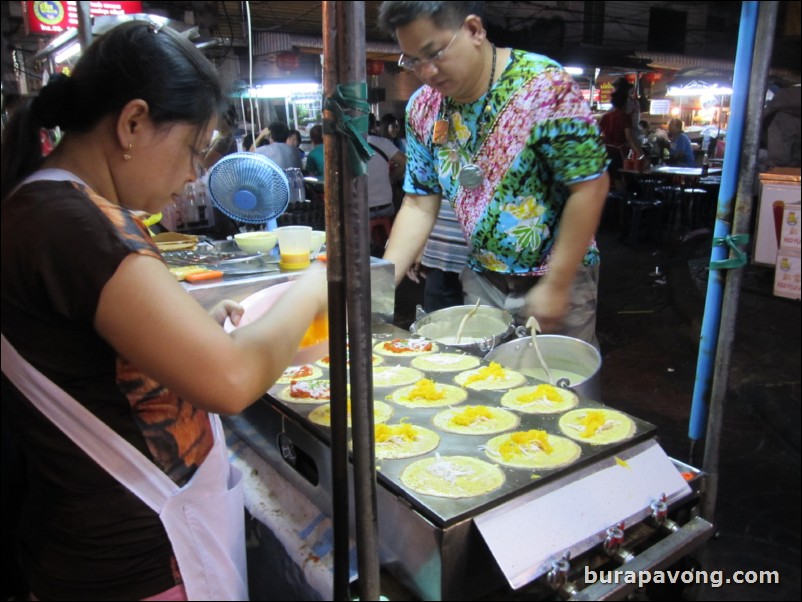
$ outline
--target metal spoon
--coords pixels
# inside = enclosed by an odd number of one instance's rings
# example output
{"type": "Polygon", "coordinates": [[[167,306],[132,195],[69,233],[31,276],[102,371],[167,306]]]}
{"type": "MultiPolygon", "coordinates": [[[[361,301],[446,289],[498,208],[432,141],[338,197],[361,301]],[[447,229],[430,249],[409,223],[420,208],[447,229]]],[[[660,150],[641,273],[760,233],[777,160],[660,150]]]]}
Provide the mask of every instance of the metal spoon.
{"type": "Polygon", "coordinates": [[[534,316],[530,316],[526,324],[526,328],[531,330],[531,340],[538,359],[546,374],[547,378],[548,384],[554,385],[554,378],[543,357],[537,343],[537,332],[542,331],[537,320],[534,316]]]}
{"type": "Polygon", "coordinates": [[[469,318],[475,314],[480,304],[481,299],[477,299],[475,306],[465,315],[459,325],[457,333],[455,339],[455,344],[459,344],[461,340],[463,331],[466,323],[469,318]]]}

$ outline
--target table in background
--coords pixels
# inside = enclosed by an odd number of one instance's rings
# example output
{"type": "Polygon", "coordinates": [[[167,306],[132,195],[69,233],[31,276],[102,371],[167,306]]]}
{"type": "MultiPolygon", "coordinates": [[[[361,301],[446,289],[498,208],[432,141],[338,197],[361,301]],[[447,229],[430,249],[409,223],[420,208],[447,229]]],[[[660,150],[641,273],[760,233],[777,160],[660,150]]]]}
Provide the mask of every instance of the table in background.
{"type": "Polygon", "coordinates": [[[712,227],[715,214],[722,170],[718,168],[709,168],[705,176],[701,167],[685,167],[660,165],[644,171],[628,170],[621,170],[627,189],[635,193],[635,198],[629,198],[628,203],[633,206],[633,217],[629,237],[632,242],[637,240],[640,214],[644,209],[660,209],[664,215],[669,232],[675,228],[676,216],[679,215],[679,230],[682,237],[688,232],[701,228],[712,227]]]}

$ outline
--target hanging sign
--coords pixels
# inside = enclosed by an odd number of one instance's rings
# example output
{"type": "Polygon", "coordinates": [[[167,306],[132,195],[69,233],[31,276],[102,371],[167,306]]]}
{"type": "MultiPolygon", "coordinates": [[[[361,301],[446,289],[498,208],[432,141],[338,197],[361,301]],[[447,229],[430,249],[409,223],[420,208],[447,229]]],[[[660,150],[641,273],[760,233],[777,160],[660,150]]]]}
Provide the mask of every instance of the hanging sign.
{"type": "MultiPolygon", "coordinates": [[[[55,35],[70,29],[78,29],[78,23],[77,2],[73,1],[25,1],[23,4],[27,33],[51,34],[55,35]]],[[[90,16],[107,16],[127,14],[137,14],[142,12],[142,2],[137,1],[125,2],[90,2],[90,16]]]]}
{"type": "Polygon", "coordinates": [[[670,113],[671,99],[651,99],[650,104],[649,113],[653,115],[666,115],[670,113]]]}

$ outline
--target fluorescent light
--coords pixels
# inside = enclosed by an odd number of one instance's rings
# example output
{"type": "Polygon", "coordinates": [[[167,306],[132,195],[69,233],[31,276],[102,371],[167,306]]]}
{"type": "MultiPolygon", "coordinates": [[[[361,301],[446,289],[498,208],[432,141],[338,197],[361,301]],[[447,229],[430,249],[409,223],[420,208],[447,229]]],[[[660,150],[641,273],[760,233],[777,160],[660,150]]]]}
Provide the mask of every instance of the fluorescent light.
{"type": "Polygon", "coordinates": [[[717,96],[728,95],[732,95],[732,89],[725,87],[719,87],[716,85],[703,87],[699,86],[677,87],[673,86],[669,88],[666,94],[667,96],[678,97],[683,96],[685,97],[711,95],[717,96]]]}
{"type": "Polygon", "coordinates": [[[316,83],[284,83],[282,84],[267,84],[249,89],[244,96],[252,98],[286,98],[298,94],[312,94],[320,92],[320,84],[316,83]]]}
{"type": "Polygon", "coordinates": [[[573,75],[581,75],[584,73],[584,69],[582,67],[578,67],[568,66],[569,67],[564,67],[565,71],[570,74],[573,75]]]}
{"type": "Polygon", "coordinates": [[[67,60],[81,52],[81,47],[80,43],[76,42],[63,49],[54,55],[54,60],[56,64],[60,64],[67,61],[67,60]]]}

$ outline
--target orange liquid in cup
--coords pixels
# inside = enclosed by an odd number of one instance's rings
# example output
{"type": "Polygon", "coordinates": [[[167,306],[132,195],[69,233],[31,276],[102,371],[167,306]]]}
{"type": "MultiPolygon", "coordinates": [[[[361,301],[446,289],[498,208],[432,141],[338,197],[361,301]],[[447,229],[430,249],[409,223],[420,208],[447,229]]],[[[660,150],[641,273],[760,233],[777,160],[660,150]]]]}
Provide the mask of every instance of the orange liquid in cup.
{"type": "Polygon", "coordinates": [[[280,267],[286,269],[304,269],[310,265],[310,258],[308,250],[307,252],[297,253],[280,253],[280,267]]]}
{"type": "Polygon", "coordinates": [[[312,346],[327,340],[329,336],[328,314],[323,314],[315,317],[304,335],[300,344],[301,348],[312,346]]]}

